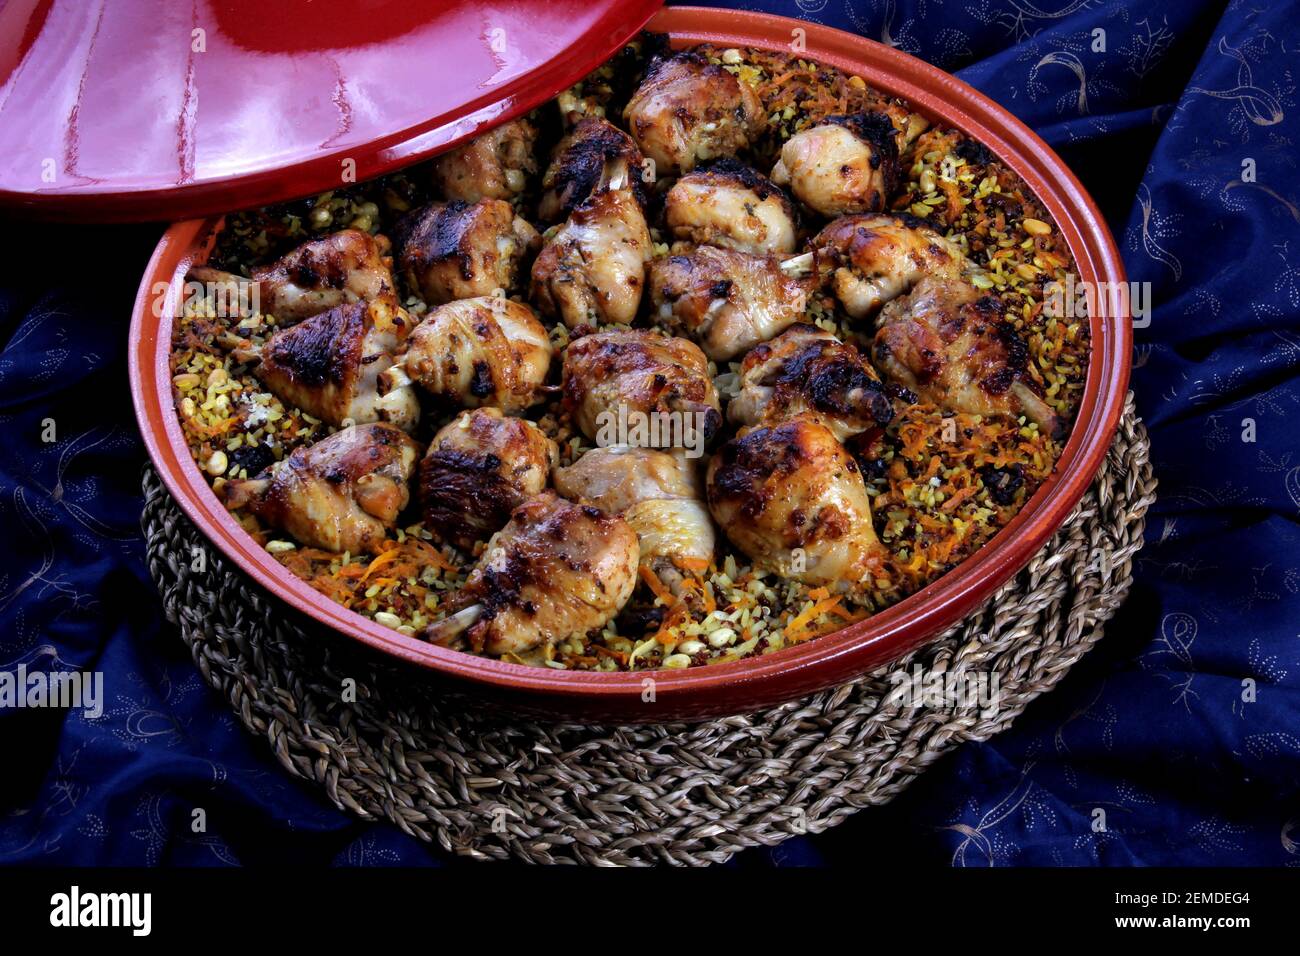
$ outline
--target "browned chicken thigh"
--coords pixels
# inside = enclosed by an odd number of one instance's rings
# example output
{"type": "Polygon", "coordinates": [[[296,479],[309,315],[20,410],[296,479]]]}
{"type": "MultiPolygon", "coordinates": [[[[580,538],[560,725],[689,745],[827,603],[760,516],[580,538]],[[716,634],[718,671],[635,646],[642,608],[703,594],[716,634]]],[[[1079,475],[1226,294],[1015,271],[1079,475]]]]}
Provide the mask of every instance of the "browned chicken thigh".
{"type": "Polygon", "coordinates": [[[772,171],[772,180],[779,185],[788,185],[797,199],[827,217],[880,211],[885,208],[889,195],[897,188],[899,176],[899,155],[896,130],[891,120],[882,113],[860,113],[830,116],[814,127],[795,134],[783,146],[780,159],[772,171]]]}
{"type": "Polygon", "coordinates": [[[594,194],[579,205],[566,222],[549,235],[532,268],[531,297],[545,314],[560,318],[570,329],[586,324],[630,324],[636,317],[645,284],[645,268],[653,248],[643,212],[632,193],[618,188],[594,194]]]}
{"type": "Polygon", "coordinates": [[[475,203],[483,199],[511,200],[525,190],[528,178],[537,171],[534,149],[538,133],[537,128],[525,117],[506,123],[432,160],[433,184],[445,200],[475,203]]]}
{"type": "Polygon", "coordinates": [[[643,158],[635,143],[628,134],[602,118],[589,117],[581,120],[557,145],[553,158],[543,177],[543,190],[538,209],[539,218],[547,222],[555,222],[565,218],[589,197],[609,189],[629,189],[639,201],[643,202],[642,168],[643,158]]]}
{"type": "Polygon", "coordinates": [[[1024,416],[1057,438],[1064,431],[1064,423],[1032,387],[1027,378],[1028,347],[1011,324],[1004,320],[1000,301],[960,281],[928,278],[920,280],[909,295],[886,305],[879,316],[874,351],[876,362],[888,377],[918,394],[923,399],[947,410],[986,415],[1024,416]]]}
{"type": "Polygon", "coordinates": [[[452,301],[431,311],[409,336],[406,350],[382,377],[384,387],[397,387],[413,381],[431,393],[456,404],[470,407],[488,405],[517,413],[542,400],[544,384],[553,352],[547,332],[528,305],[495,295],[452,301]]]}
{"type": "Polygon", "coordinates": [[[543,489],[558,453],[554,442],[529,420],[506,416],[497,408],[479,408],[463,412],[437,433],[420,465],[420,501],[426,527],[437,537],[468,551],[476,541],[485,539],[504,526],[514,508],[543,489]]]}
{"type": "Polygon", "coordinates": [[[842,217],[829,224],[812,240],[813,258],[818,275],[828,280],[845,311],[853,318],[863,318],[873,314],[886,302],[904,293],[924,276],[959,277],[971,267],[959,247],[912,217],[885,215],[857,215],[842,217]]]}
{"type": "Polygon", "coordinates": [[[698,162],[732,156],[748,147],[766,125],[762,105],[753,89],[721,66],[710,63],[702,54],[686,51],[652,62],[642,83],[625,108],[624,117],[641,151],[656,163],[656,178],[692,171],[698,162]]]}
{"type": "Polygon", "coordinates": [[[774,339],[751,350],[742,362],[740,393],[728,404],[728,419],[739,425],[770,424],[808,413],[829,428],[840,441],[868,429],[886,425],[893,418],[893,406],[876,371],[857,348],[812,325],[802,324],[793,326],[774,339]]]}
{"type": "Polygon", "coordinates": [[[253,269],[251,280],[205,266],[192,269],[187,278],[202,283],[231,283],[243,287],[245,299],[256,304],[257,311],[275,317],[278,325],[287,326],[341,305],[387,298],[396,303],[388,239],[354,229],[344,229],[300,246],[271,265],[253,269]]]}
{"type": "Polygon", "coordinates": [[[413,322],[408,314],[385,299],[338,306],[271,335],[260,347],[238,347],[233,352],[240,361],[257,360],[252,373],[282,400],[333,426],[383,421],[409,431],[419,422],[419,403],[411,388],[391,385],[383,376],[393,365],[394,355],[406,339],[413,322]]]}
{"type": "Polygon", "coordinates": [[[514,289],[526,257],[541,241],[535,229],[516,214],[510,203],[497,199],[485,199],[471,204],[459,201],[432,204],[407,216],[398,229],[399,267],[410,288],[415,289],[428,304],[435,305],[459,299],[489,295],[498,289],[509,291],[514,289]]]}
{"type": "Polygon", "coordinates": [[[618,614],[634,591],[639,554],[636,532],[620,517],[607,515],[595,508],[571,503],[546,490],[519,505],[504,528],[491,538],[476,568],[448,605],[456,613],[427,627],[425,637],[436,643],[451,644],[461,637],[472,651],[497,655],[522,654],[553,642],[601,628],[618,614]]]}
{"type": "Polygon", "coordinates": [[[732,543],[761,567],[810,584],[855,593],[886,569],[888,554],[875,535],[868,494],[856,462],[831,431],[812,416],[800,416],[779,424],[745,429],[713,455],[708,474],[708,498],[711,512],[732,543]]]}
{"type": "Polygon", "coordinates": [[[302,544],[335,552],[370,553],[385,537],[409,501],[409,482],[419,455],[419,445],[399,429],[384,423],[372,423],[347,427],[310,446],[298,448],[257,478],[230,481],[222,488],[227,508],[245,508],[268,524],[286,532],[302,544]]]}
{"type": "Polygon", "coordinates": [[[688,252],[657,258],[651,262],[649,278],[654,319],[691,336],[711,359],[724,362],[777,334],[802,318],[808,298],[804,282],[785,273],[775,256],[757,256],[711,246],[700,246],[688,252]]]}
{"type": "Polygon", "coordinates": [[[662,582],[676,593],[683,579],[679,569],[683,560],[712,561],[716,541],[712,522],[706,507],[698,460],[681,453],[618,445],[588,450],[575,464],[555,471],[555,488],[567,498],[625,518],[638,535],[641,563],[648,565],[662,582]]]}
{"type": "Polygon", "coordinates": [[[637,444],[649,447],[671,447],[689,442],[698,449],[711,440],[721,423],[720,406],[704,354],[692,342],[647,330],[619,329],[585,336],[572,342],[565,351],[563,365],[564,406],[584,433],[601,444],[637,444]],[[607,440],[622,425],[645,432],[607,440]]]}
{"type": "Polygon", "coordinates": [[[684,175],[676,181],[665,197],[665,221],[674,238],[698,244],[708,244],[755,254],[787,254],[794,251],[796,243],[795,215],[793,207],[785,194],[762,175],[735,160],[725,159],[684,175]]]}

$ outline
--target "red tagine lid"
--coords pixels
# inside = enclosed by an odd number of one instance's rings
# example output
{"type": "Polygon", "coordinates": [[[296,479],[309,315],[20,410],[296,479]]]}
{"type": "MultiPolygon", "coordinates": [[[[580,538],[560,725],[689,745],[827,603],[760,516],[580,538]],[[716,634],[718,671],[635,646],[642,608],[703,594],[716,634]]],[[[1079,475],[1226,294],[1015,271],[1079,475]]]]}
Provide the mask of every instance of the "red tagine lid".
{"type": "Polygon", "coordinates": [[[0,0],[0,207],[46,217],[84,221],[175,220],[297,198],[380,175],[458,144],[488,127],[522,114],[588,74],[637,33],[662,0],[55,0],[0,0]]]}

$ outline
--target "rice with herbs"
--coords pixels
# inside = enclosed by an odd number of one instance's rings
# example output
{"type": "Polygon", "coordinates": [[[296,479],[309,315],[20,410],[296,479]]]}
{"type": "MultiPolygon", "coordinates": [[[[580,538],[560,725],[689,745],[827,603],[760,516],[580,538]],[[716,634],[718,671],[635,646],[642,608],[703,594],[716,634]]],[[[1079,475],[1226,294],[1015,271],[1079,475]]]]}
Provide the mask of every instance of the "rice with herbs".
{"type": "MultiPolygon", "coordinates": [[[[904,404],[883,431],[850,445],[866,479],[877,535],[892,556],[892,569],[869,589],[862,603],[755,568],[721,536],[714,562],[681,565],[686,584],[677,597],[643,565],[636,592],[621,614],[598,633],[572,636],[514,660],[557,668],[624,670],[704,666],[773,652],[835,631],[927,585],[969,556],[1006,524],[1053,469],[1062,447],[1031,423],[946,413],[930,404],[904,404]]],[[[1064,279],[1073,262],[1058,229],[1022,181],[978,143],[953,130],[931,129],[904,104],[835,69],[782,54],[701,47],[702,51],[756,90],[768,116],[768,131],[750,157],[757,168],[769,169],[785,139],[827,115],[868,109],[887,113],[902,134],[904,182],[891,208],[919,217],[957,243],[982,270],[974,283],[996,296],[1030,350],[1029,373],[1053,409],[1071,421],[1082,393],[1088,350],[1086,318],[1065,321],[1043,314],[1045,286],[1064,279]]],[[[190,452],[218,491],[225,480],[255,476],[299,446],[329,434],[333,429],[271,395],[223,346],[231,337],[258,343],[277,328],[272,315],[223,320],[202,303],[190,303],[177,324],[171,361],[176,406],[190,452]]],[[[471,555],[439,543],[418,520],[410,520],[371,554],[339,554],[303,547],[264,527],[251,514],[235,512],[244,527],[283,564],[327,597],[383,625],[413,636],[442,615],[443,596],[463,583],[484,543],[471,555]]],[[[245,274],[308,240],[345,227],[387,233],[404,213],[431,200],[424,171],[418,167],[371,182],[352,185],[307,200],[230,216],[213,252],[211,264],[245,274]]],[[[560,97],[567,109],[614,117],[621,111],[650,39],[643,39],[560,97]]],[[[533,409],[530,416],[557,442],[564,465],[577,459],[591,444],[568,421],[557,400],[533,409]]],[[[869,332],[837,314],[833,300],[810,295],[807,320],[865,348],[869,332]]],[[[738,362],[713,370],[723,400],[738,389],[738,362]]],[[[558,360],[570,332],[559,322],[551,332],[558,360]]],[[[427,306],[408,289],[404,304],[417,317],[427,306]]],[[[445,416],[420,425],[425,438],[448,420],[445,416]]],[[[667,241],[652,228],[656,255],[667,255],[667,241]]],[[[523,207],[536,196],[527,192],[516,200],[523,207]]]]}

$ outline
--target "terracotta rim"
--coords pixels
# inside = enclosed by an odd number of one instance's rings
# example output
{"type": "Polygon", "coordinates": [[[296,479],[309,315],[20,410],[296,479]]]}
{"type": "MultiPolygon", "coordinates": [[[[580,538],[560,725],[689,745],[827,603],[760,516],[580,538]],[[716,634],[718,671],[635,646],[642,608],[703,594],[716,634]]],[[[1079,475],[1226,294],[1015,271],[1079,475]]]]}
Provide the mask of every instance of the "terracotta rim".
{"type": "MultiPolygon", "coordinates": [[[[702,714],[734,712],[752,704],[794,698],[843,681],[904,654],[965,616],[1029,561],[1059,527],[1085,491],[1105,455],[1122,410],[1130,366],[1131,330],[1127,315],[1091,318],[1090,364],[1076,422],[1054,472],[1010,522],[970,558],[930,585],[878,614],[829,635],[761,657],[703,668],[653,671],[656,693],[702,714]]],[[[181,282],[190,265],[206,257],[222,219],[178,222],[165,233],[148,265],[135,305],[131,334],[130,370],[133,399],[146,448],[167,487],[185,512],[222,552],[264,588],[298,610],[353,639],[398,658],[468,682],[537,698],[585,698],[592,704],[649,716],[640,702],[646,672],[592,673],[529,667],[441,648],[383,627],[329,600],[293,575],[248,536],[222,506],[190,456],[173,407],[169,363],[172,317],[181,300],[181,282]]],[[[869,85],[904,98],[927,117],[971,134],[1019,174],[1052,215],[1073,253],[1079,282],[1126,282],[1120,255],[1097,208],[1073,174],[1041,139],[1005,110],[954,77],[895,49],[823,26],[782,17],[705,8],[669,8],[656,15],[646,28],[669,33],[677,46],[706,42],[788,52],[793,29],[806,31],[805,56],[862,76],[869,85]]]]}

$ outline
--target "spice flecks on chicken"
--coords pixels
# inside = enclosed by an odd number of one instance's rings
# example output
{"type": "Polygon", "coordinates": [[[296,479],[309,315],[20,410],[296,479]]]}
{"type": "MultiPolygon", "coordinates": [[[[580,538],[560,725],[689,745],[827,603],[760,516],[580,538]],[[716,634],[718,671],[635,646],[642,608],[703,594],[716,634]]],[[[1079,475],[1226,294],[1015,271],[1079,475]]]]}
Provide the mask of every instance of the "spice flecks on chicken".
{"type": "Polygon", "coordinates": [[[410,499],[409,483],[419,454],[419,445],[401,430],[382,422],[347,427],[311,446],[300,448],[260,477],[226,482],[223,491],[228,508],[245,508],[273,526],[284,530],[302,543],[332,551],[366,552],[381,543],[410,499]]]}

